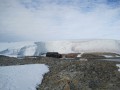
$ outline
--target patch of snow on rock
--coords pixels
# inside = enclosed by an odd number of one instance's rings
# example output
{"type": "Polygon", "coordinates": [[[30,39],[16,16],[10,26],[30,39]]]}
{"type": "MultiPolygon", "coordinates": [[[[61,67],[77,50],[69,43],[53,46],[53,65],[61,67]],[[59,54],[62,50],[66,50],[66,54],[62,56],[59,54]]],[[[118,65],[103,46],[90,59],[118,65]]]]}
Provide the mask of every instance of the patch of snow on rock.
{"type": "Polygon", "coordinates": [[[120,64],[116,64],[117,67],[119,67],[118,71],[120,71],[120,64]]]}
{"type": "Polygon", "coordinates": [[[49,71],[48,67],[46,65],[42,64],[29,64],[31,65],[26,65],[10,66],[1,66],[0,69],[0,90],[36,90],[36,87],[40,84],[41,84],[43,77],[43,75],[49,71]]]}

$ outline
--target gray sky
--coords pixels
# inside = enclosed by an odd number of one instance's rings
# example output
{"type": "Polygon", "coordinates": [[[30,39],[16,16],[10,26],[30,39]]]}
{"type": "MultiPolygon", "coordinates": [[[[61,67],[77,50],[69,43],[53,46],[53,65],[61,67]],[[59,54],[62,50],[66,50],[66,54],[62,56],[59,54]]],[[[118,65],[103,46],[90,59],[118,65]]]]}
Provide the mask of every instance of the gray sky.
{"type": "Polygon", "coordinates": [[[120,0],[0,0],[0,42],[13,41],[25,41],[23,40],[32,41],[56,40],[73,39],[119,39],[120,37],[120,0]]]}

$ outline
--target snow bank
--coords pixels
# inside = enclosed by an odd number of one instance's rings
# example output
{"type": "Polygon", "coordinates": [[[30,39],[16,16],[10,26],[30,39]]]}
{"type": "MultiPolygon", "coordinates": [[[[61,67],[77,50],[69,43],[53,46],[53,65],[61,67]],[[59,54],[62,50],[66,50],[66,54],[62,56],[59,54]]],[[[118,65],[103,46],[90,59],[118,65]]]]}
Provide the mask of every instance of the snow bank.
{"type": "Polygon", "coordinates": [[[120,54],[120,41],[116,40],[77,40],[73,41],[57,41],[41,42],[34,42],[26,43],[28,42],[18,43],[8,43],[7,45],[2,43],[2,45],[0,42],[0,53],[1,55],[12,56],[21,57],[26,56],[38,56],[47,52],[51,52],[68,53],[83,53],[98,52],[102,52],[115,53],[120,54]]]}
{"type": "Polygon", "coordinates": [[[36,90],[37,85],[41,84],[42,78],[43,80],[43,75],[49,71],[48,67],[46,65],[42,64],[31,64],[29,65],[10,66],[1,66],[0,69],[0,90],[36,90]]]}

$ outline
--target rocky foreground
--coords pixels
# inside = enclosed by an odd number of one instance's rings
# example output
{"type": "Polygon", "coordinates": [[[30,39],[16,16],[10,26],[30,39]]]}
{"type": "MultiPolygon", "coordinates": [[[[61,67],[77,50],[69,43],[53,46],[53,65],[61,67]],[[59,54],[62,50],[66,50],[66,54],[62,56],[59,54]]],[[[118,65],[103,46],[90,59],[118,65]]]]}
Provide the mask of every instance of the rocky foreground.
{"type": "Polygon", "coordinates": [[[40,63],[44,63],[48,65],[50,69],[50,72],[45,75],[41,85],[40,85],[35,89],[40,90],[120,90],[120,72],[118,72],[118,67],[116,67],[116,64],[119,64],[120,62],[104,61],[92,59],[85,60],[73,59],[59,59],[55,58],[39,57],[36,58],[30,57],[29,58],[27,57],[23,59],[12,58],[1,56],[0,57],[0,66],[17,65],[29,64],[40,63]]]}

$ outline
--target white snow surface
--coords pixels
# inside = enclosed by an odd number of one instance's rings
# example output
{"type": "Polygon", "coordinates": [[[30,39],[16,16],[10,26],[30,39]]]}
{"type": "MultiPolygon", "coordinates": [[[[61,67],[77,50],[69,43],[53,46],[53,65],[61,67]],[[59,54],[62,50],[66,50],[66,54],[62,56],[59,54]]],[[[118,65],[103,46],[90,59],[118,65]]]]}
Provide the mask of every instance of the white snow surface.
{"type": "Polygon", "coordinates": [[[51,52],[68,53],[82,53],[99,52],[104,52],[115,53],[120,54],[120,41],[118,40],[70,40],[72,41],[69,40],[65,41],[56,41],[40,42],[23,42],[7,43],[0,43],[0,53],[1,55],[12,56],[17,56],[15,57],[21,56],[19,57],[28,56],[38,56],[47,52],[51,52]]]}
{"type": "Polygon", "coordinates": [[[0,90],[36,90],[36,87],[40,84],[41,84],[43,77],[43,75],[49,71],[48,66],[47,66],[43,64],[29,64],[31,65],[26,65],[10,66],[1,66],[0,69],[0,90]]]}

